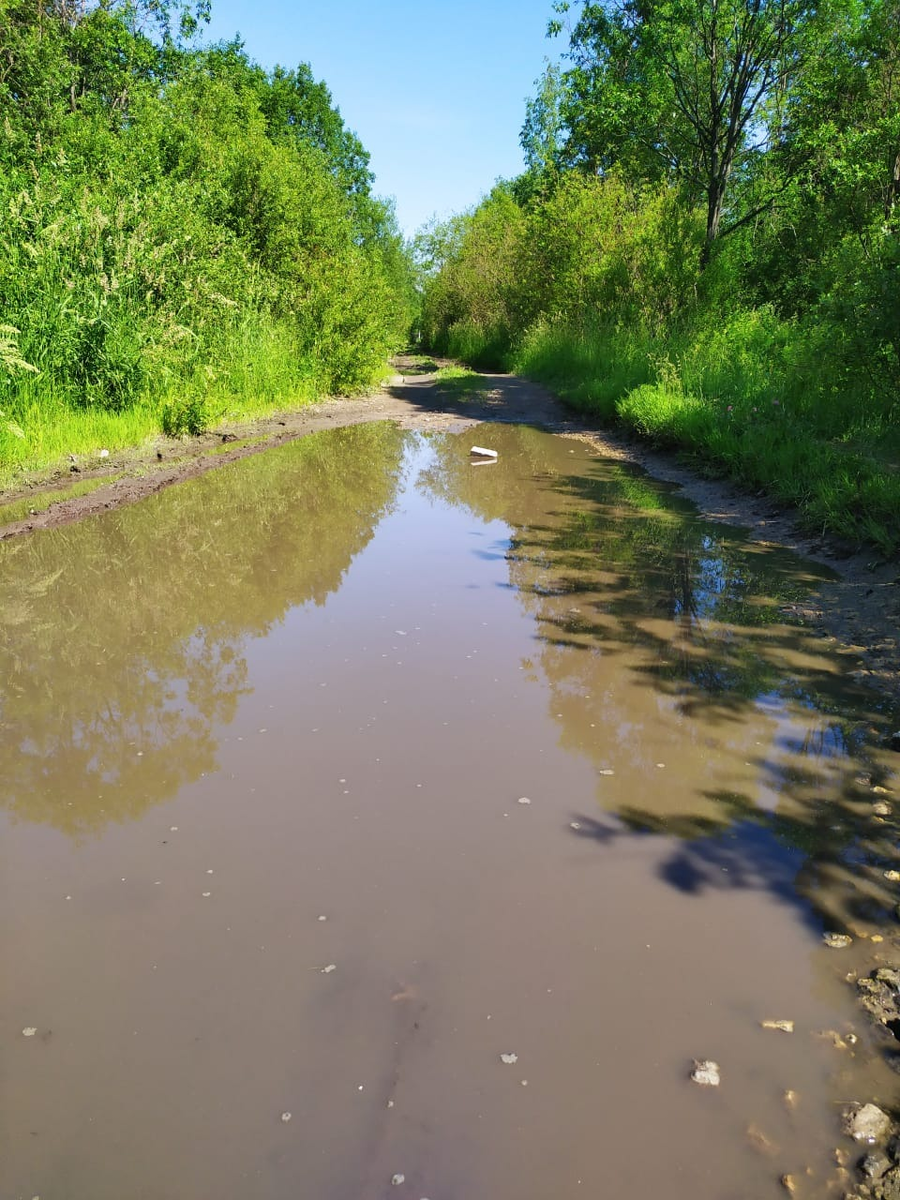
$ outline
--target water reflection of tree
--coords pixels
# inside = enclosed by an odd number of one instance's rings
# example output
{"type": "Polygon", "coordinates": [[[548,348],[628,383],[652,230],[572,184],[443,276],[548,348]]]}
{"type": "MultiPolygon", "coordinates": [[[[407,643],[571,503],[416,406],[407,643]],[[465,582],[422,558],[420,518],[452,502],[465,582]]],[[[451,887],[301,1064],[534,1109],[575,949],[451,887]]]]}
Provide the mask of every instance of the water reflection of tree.
{"type": "Polygon", "coordinates": [[[610,816],[574,812],[569,834],[608,846],[652,832],[677,838],[660,871],[668,883],[690,894],[724,888],[760,887],[801,908],[808,919],[837,927],[884,919],[896,901],[882,875],[895,856],[890,827],[872,820],[871,787],[888,769],[868,747],[871,729],[887,721],[871,695],[850,688],[824,656],[813,632],[784,624],[780,606],[803,597],[814,579],[801,561],[747,544],[728,530],[701,522],[670,492],[627,467],[595,459],[572,466],[571,444],[538,433],[492,427],[490,443],[501,452],[496,467],[472,472],[457,442],[449,441],[421,486],[485,519],[503,519],[511,528],[508,556],[510,582],[534,619],[539,651],[527,665],[550,686],[550,710],[560,725],[562,744],[587,756],[602,771],[615,756],[618,790],[597,785],[610,816]],[[688,746],[693,789],[652,784],[658,724],[676,714],[678,737],[688,746]],[[779,799],[771,812],[743,787],[725,788],[703,773],[713,732],[758,785],[779,799]]]}
{"type": "Polygon", "coordinates": [[[0,602],[4,616],[0,636],[0,803],[18,816],[76,832],[132,817],[216,766],[217,729],[231,720],[247,686],[246,640],[266,633],[290,608],[309,602],[320,604],[338,587],[351,560],[366,545],[396,492],[405,435],[388,425],[367,425],[313,436],[223,468],[130,508],[0,547],[0,602]]]}

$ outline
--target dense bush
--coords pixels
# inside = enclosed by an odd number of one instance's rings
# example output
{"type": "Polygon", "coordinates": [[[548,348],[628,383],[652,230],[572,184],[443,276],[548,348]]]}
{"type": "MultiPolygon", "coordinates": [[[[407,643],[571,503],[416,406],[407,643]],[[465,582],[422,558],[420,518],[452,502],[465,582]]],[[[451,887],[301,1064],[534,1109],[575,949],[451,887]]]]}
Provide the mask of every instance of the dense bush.
{"type": "Polygon", "coordinates": [[[422,328],[428,345],[476,364],[503,365],[549,383],[577,405],[691,454],[698,462],[799,505],[810,524],[895,551],[900,545],[900,120],[895,94],[900,31],[898,0],[815,8],[731,0],[684,0],[648,6],[584,3],[571,33],[569,69],[550,68],[529,108],[523,138],[529,169],[519,179],[500,185],[473,211],[419,234],[417,249],[425,280],[422,328]],[[728,143],[727,112],[705,113],[709,94],[696,83],[710,77],[723,96],[743,81],[740,47],[755,39],[786,54],[746,68],[761,72],[748,96],[735,93],[735,114],[748,116],[728,143]],[[727,171],[709,150],[712,134],[733,153],[727,171]],[[744,41],[715,42],[726,26],[744,30],[744,41]]]}
{"type": "Polygon", "coordinates": [[[24,440],[0,431],[0,459],[28,458],[48,422],[67,420],[67,414],[156,413],[172,428],[199,424],[194,418],[242,403],[295,403],[325,392],[358,390],[372,384],[390,352],[405,340],[415,299],[409,260],[389,205],[372,196],[368,157],[308,68],[268,73],[250,62],[238,44],[194,49],[179,43],[173,27],[185,15],[164,6],[108,3],[75,10],[63,0],[43,6],[0,0],[0,38],[5,50],[0,76],[0,212],[0,320],[15,328],[18,363],[0,358],[0,406],[26,431],[24,440]],[[153,11],[162,19],[151,38],[141,26],[153,11]]]}

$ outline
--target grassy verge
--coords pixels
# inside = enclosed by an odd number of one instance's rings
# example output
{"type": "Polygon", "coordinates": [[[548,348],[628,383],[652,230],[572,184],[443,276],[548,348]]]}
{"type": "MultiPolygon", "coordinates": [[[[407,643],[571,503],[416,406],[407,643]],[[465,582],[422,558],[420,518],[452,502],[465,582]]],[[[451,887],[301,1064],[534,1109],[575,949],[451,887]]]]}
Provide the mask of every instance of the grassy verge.
{"type": "MultiPolygon", "coordinates": [[[[900,552],[900,431],[889,413],[873,412],[865,389],[855,390],[853,381],[828,376],[828,357],[810,332],[782,322],[765,310],[734,314],[708,329],[691,328],[656,336],[640,331],[607,328],[579,329],[540,323],[531,329],[502,357],[505,368],[550,385],[568,404],[607,423],[620,425],[657,445],[678,450],[700,471],[731,480],[797,509],[810,532],[833,534],[857,544],[870,544],[889,557],[900,552]]],[[[487,333],[480,346],[470,326],[452,349],[474,364],[496,355],[495,336],[487,333]]]]}
{"type": "MultiPolygon", "coordinates": [[[[57,392],[42,374],[19,379],[15,397],[0,413],[0,491],[15,489],[25,481],[45,478],[68,467],[71,455],[87,466],[102,466],[101,449],[116,453],[145,449],[165,434],[174,439],[202,434],[223,424],[242,424],[275,412],[301,409],[329,394],[324,375],[313,362],[300,360],[279,340],[277,328],[264,336],[232,345],[211,365],[198,366],[177,379],[156,379],[154,391],[145,391],[130,404],[117,410],[73,404],[65,394],[57,392]]],[[[388,372],[383,361],[371,369],[367,387],[375,388],[388,372]]]]}

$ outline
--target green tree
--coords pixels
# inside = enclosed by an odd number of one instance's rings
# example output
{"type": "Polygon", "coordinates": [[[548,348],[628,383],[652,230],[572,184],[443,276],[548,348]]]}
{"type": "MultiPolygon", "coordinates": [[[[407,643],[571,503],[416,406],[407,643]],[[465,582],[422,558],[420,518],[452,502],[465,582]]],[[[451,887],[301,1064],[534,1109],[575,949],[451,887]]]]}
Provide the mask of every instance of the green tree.
{"type": "Polygon", "coordinates": [[[686,186],[690,198],[703,201],[707,215],[703,262],[707,262],[715,240],[751,219],[753,214],[731,212],[723,225],[730,183],[765,146],[770,132],[765,109],[792,88],[810,53],[808,34],[814,22],[806,0],[620,0],[616,4],[585,1],[571,35],[565,118],[570,131],[569,160],[604,172],[617,162],[639,177],[671,176],[686,186]]]}

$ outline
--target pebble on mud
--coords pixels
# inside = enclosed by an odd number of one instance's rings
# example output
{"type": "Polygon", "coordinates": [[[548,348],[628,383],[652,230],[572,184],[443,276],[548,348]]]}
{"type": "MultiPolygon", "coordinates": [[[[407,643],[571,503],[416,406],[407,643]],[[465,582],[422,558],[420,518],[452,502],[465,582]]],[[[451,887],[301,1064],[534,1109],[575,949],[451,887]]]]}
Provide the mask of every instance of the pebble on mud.
{"type": "Polygon", "coordinates": [[[793,1195],[796,1190],[796,1182],[793,1176],[789,1174],[785,1174],[780,1177],[780,1182],[783,1187],[789,1194],[793,1195]]]}
{"type": "Polygon", "coordinates": [[[822,936],[826,946],[833,949],[839,949],[848,947],[852,943],[852,939],[849,935],[832,932],[825,932],[822,936]]]}
{"type": "Polygon", "coordinates": [[[887,1114],[875,1105],[868,1103],[864,1105],[852,1104],[846,1107],[842,1115],[842,1131],[856,1141],[873,1145],[886,1138],[891,1129],[891,1121],[887,1114]]]}
{"type": "Polygon", "coordinates": [[[702,1086],[719,1086],[721,1079],[719,1064],[711,1060],[694,1060],[694,1066],[690,1076],[691,1080],[702,1086]]]}
{"type": "Polygon", "coordinates": [[[858,1169],[863,1176],[869,1179],[877,1179],[884,1175],[890,1168],[891,1164],[887,1156],[880,1152],[867,1154],[858,1164],[858,1169]]]}
{"type": "Polygon", "coordinates": [[[794,1033],[794,1024],[793,1020],[764,1019],[760,1023],[762,1029],[780,1031],[790,1033],[794,1033]]]}
{"type": "Polygon", "coordinates": [[[751,1124],[747,1129],[746,1135],[749,1143],[756,1151],[770,1156],[775,1155],[778,1151],[778,1147],[756,1124],[751,1124]]]}

